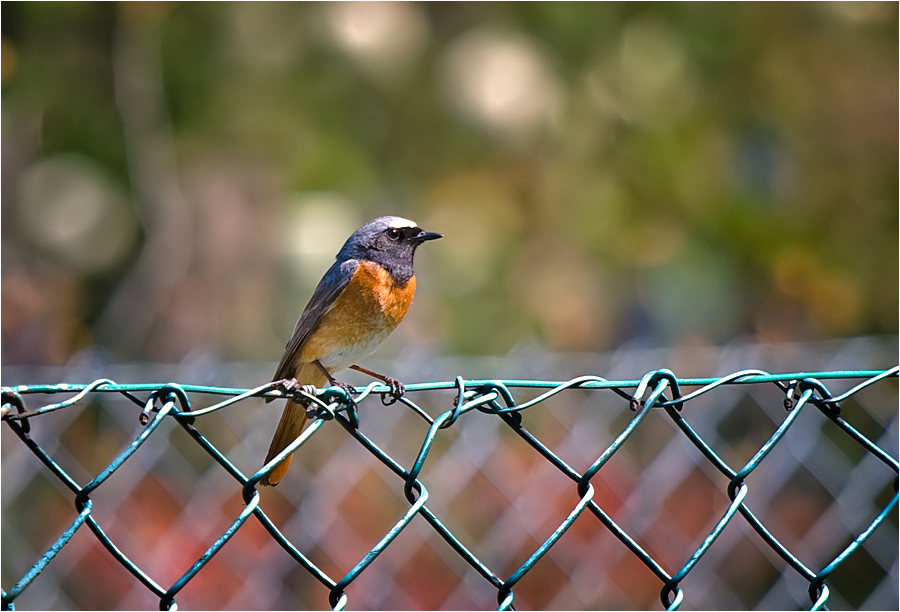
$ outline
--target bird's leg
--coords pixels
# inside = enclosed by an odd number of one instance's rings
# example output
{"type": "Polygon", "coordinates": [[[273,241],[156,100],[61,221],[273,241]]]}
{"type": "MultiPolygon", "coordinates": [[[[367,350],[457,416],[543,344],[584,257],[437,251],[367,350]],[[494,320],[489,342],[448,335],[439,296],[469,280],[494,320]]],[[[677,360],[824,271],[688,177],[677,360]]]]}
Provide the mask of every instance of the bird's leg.
{"type": "Polygon", "coordinates": [[[374,372],[356,365],[351,365],[349,367],[383,382],[390,388],[389,394],[382,394],[382,401],[385,405],[389,405],[393,403],[405,393],[405,388],[402,382],[397,380],[374,372]],[[385,395],[389,395],[394,399],[390,402],[385,402],[385,395]]]}
{"type": "Polygon", "coordinates": [[[334,379],[326,369],[318,360],[314,360],[313,362],[320,370],[324,374],[331,386],[336,386],[342,389],[347,393],[350,404],[355,408],[357,407],[355,400],[352,398],[355,391],[354,387],[344,382],[334,379]]]}

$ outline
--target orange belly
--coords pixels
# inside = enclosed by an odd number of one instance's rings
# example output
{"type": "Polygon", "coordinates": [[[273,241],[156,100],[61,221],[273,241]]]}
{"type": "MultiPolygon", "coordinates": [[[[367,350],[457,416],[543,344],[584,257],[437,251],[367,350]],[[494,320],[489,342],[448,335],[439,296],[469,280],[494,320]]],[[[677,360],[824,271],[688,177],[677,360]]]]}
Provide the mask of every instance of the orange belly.
{"type": "Polygon", "coordinates": [[[304,375],[312,369],[304,366],[317,360],[332,374],[353,364],[360,359],[372,353],[398,325],[405,315],[414,295],[416,283],[413,276],[405,285],[397,285],[389,273],[380,266],[369,262],[361,262],[351,280],[323,316],[317,328],[306,342],[295,364],[296,378],[305,385],[304,375]]]}

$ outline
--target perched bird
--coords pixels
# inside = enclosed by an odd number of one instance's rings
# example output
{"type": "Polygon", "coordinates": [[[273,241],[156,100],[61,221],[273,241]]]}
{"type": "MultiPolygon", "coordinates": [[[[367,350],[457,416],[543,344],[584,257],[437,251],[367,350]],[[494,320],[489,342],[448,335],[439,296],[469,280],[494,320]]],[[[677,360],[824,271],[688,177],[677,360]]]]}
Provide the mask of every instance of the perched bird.
{"type": "MultiPolygon", "coordinates": [[[[413,268],[415,250],[422,242],[442,238],[441,234],[421,230],[414,222],[400,217],[387,216],[375,219],[355,230],[337,254],[335,262],[323,276],[296,325],[272,381],[288,380],[290,385],[309,385],[321,387],[327,384],[346,386],[333,379],[333,374],[348,367],[378,378],[390,386],[394,395],[403,394],[399,382],[354,365],[357,360],[372,353],[396,327],[406,314],[415,292],[416,280],[413,268]]],[[[306,407],[292,400],[288,400],[267,454],[266,464],[299,436],[307,420],[306,407]]],[[[284,477],[292,457],[288,456],[260,481],[262,485],[275,486],[284,477]]]]}

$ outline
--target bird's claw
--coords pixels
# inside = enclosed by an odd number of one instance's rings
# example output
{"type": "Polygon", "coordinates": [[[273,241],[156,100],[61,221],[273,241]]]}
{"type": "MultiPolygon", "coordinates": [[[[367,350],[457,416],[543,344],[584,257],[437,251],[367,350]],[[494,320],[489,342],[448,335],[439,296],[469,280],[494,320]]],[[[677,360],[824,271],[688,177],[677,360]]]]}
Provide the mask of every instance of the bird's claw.
{"type": "Polygon", "coordinates": [[[343,390],[346,394],[348,399],[349,405],[353,408],[358,408],[358,407],[353,396],[356,392],[355,388],[351,385],[347,383],[340,381],[332,381],[332,385],[337,387],[343,390]]]}
{"type": "Polygon", "coordinates": [[[390,388],[389,392],[381,394],[382,405],[389,406],[395,403],[399,398],[405,394],[405,387],[402,382],[399,381],[392,378],[386,377],[385,384],[390,388]]]}
{"type": "Polygon", "coordinates": [[[307,418],[315,418],[317,411],[310,397],[315,397],[317,390],[315,386],[307,384],[301,385],[296,378],[288,378],[278,381],[279,385],[284,393],[288,395],[290,400],[305,407],[307,418]]]}
{"type": "Polygon", "coordinates": [[[296,378],[286,378],[278,381],[278,385],[277,386],[281,388],[281,390],[288,394],[292,393],[292,392],[298,388],[299,384],[296,378]]]}
{"type": "Polygon", "coordinates": [[[305,403],[309,401],[308,397],[304,396],[315,396],[317,390],[315,386],[307,384],[301,385],[296,378],[290,378],[277,381],[282,391],[292,399],[305,403]],[[300,398],[296,398],[298,392],[301,396],[300,398]]]}

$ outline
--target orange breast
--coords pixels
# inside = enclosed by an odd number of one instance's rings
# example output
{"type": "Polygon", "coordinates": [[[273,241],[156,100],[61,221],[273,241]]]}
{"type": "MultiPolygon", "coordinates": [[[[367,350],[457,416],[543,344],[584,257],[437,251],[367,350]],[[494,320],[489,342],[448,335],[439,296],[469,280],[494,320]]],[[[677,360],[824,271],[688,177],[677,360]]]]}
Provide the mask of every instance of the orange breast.
{"type": "Polygon", "coordinates": [[[396,284],[390,274],[379,265],[368,262],[361,262],[353,277],[322,318],[321,323],[305,344],[297,364],[299,370],[303,365],[317,359],[332,373],[347,367],[374,351],[398,325],[405,315],[414,295],[416,283],[414,276],[404,285],[396,284]]]}

